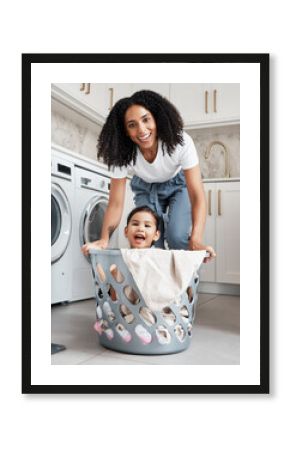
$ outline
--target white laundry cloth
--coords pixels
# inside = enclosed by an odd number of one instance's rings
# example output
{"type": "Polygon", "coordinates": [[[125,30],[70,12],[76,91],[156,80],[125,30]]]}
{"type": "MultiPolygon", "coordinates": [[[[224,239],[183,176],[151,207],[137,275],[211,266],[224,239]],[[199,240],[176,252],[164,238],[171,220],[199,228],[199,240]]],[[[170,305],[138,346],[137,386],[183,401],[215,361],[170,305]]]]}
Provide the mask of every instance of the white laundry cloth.
{"type": "Polygon", "coordinates": [[[141,293],[147,306],[153,311],[160,311],[165,307],[173,303],[188,287],[192,278],[196,273],[203,261],[206,255],[206,251],[167,250],[159,249],[121,249],[122,257],[133,277],[135,282],[141,293]]]}

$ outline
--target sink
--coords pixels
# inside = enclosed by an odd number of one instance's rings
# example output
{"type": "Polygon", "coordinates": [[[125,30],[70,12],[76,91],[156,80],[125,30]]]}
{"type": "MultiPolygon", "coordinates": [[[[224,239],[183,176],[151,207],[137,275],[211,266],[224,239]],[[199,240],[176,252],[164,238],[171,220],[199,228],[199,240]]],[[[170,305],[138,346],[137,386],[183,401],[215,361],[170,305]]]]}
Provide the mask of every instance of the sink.
{"type": "Polygon", "coordinates": [[[225,167],[224,172],[224,178],[230,178],[230,170],[229,153],[228,148],[220,141],[216,140],[211,142],[205,152],[204,156],[205,160],[209,159],[211,153],[215,150],[217,151],[221,149],[224,156],[225,167]]]}

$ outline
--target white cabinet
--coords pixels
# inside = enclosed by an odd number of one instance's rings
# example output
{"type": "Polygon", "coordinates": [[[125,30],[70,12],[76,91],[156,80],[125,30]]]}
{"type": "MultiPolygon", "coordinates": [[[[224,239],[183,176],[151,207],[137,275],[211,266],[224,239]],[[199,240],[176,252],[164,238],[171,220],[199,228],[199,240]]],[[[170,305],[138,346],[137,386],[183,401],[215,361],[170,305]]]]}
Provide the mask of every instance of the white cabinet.
{"type": "Polygon", "coordinates": [[[117,101],[123,98],[131,96],[132,88],[132,84],[124,83],[112,83],[110,84],[106,84],[102,85],[98,84],[92,84],[93,88],[101,86],[104,93],[104,100],[105,98],[104,104],[103,115],[105,119],[110,111],[117,101]]]}
{"type": "Polygon", "coordinates": [[[207,222],[203,241],[207,245],[213,246],[217,255],[214,261],[203,265],[200,274],[200,280],[203,282],[211,282],[235,284],[239,284],[240,280],[240,182],[221,182],[219,183],[205,183],[204,185],[207,201],[207,222]]]}
{"type": "Polygon", "coordinates": [[[176,83],[172,84],[164,83],[79,83],[54,83],[51,88],[52,96],[56,99],[79,112],[93,121],[103,125],[113,105],[121,98],[130,96],[135,92],[140,90],[147,89],[157,92],[171,101],[179,111],[183,119],[186,129],[195,128],[226,124],[238,123],[240,116],[240,85],[236,83],[218,83],[214,84],[204,83],[176,83]]]}
{"type": "Polygon", "coordinates": [[[52,96],[59,101],[74,109],[95,122],[103,125],[113,105],[120,99],[131,95],[135,92],[140,90],[147,89],[155,91],[168,99],[174,104],[179,111],[184,121],[185,129],[193,128],[206,127],[218,125],[238,123],[240,116],[240,85],[231,83],[218,83],[214,84],[202,83],[191,84],[185,83],[177,83],[173,84],[163,83],[110,83],[54,83],[52,86],[52,96]]]}
{"type": "Polygon", "coordinates": [[[236,83],[220,83],[218,84],[208,85],[209,107],[209,112],[212,120],[220,122],[231,121],[239,120],[240,116],[240,85],[236,83]]]}
{"type": "Polygon", "coordinates": [[[181,115],[186,126],[192,124],[208,121],[209,119],[206,113],[205,104],[205,100],[206,84],[189,84],[184,83],[180,84],[170,84],[170,100],[176,107],[181,115]]]}
{"type": "MultiPolygon", "coordinates": [[[[204,188],[207,201],[207,212],[206,225],[203,240],[203,244],[212,246],[216,251],[216,213],[215,190],[215,183],[205,183],[204,188]]],[[[200,272],[200,280],[206,282],[216,282],[216,277],[215,273],[216,271],[216,267],[215,261],[202,265],[200,272]]]]}
{"type": "Polygon", "coordinates": [[[86,116],[91,120],[100,124],[104,124],[106,118],[114,104],[121,98],[131,95],[131,85],[126,83],[122,84],[88,83],[54,83],[52,86],[52,95],[55,99],[86,116]]]}
{"type": "Polygon", "coordinates": [[[193,128],[201,126],[207,126],[232,123],[238,123],[240,117],[239,84],[228,83],[210,84],[170,84],[170,100],[178,109],[183,119],[186,128],[193,128]]]}

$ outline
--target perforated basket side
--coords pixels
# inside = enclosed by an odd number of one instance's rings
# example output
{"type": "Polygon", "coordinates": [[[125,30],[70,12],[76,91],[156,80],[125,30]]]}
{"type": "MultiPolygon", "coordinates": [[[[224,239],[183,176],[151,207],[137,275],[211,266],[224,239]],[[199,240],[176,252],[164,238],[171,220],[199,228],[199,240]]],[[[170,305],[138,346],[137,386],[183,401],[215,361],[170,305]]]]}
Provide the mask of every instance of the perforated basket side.
{"type": "Polygon", "coordinates": [[[195,315],[197,296],[198,277],[193,278],[187,291],[183,293],[178,304],[171,304],[167,309],[166,315],[164,309],[160,312],[151,312],[154,317],[154,324],[144,320],[144,309],[148,308],[131,274],[123,260],[120,250],[95,250],[90,253],[96,288],[97,330],[100,335],[100,343],[110,349],[127,353],[146,354],[163,354],[179,352],[187,348],[190,342],[192,325],[195,315]],[[132,302],[126,293],[126,286],[130,286],[137,295],[138,301],[132,302]],[[122,275],[122,281],[117,281],[111,272],[114,264],[122,275]],[[127,308],[133,317],[132,322],[128,323],[128,316],[123,315],[121,310],[127,308]]]}

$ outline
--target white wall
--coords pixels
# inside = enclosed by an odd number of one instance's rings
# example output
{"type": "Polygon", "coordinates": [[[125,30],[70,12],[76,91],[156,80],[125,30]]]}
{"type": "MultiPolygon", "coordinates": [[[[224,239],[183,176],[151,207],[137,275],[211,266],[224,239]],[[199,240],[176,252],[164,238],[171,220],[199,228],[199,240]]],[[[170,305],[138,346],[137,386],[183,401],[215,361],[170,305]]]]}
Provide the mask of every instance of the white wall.
{"type": "MultiPolygon", "coordinates": [[[[270,450],[289,441],[289,329],[289,262],[289,221],[287,212],[289,201],[288,174],[290,163],[288,144],[289,108],[287,86],[290,78],[289,61],[288,11],[287,2],[268,2],[262,9],[260,3],[246,0],[242,4],[225,1],[192,2],[184,1],[163,3],[149,0],[145,4],[125,0],[121,2],[100,2],[93,7],[92,2],[72,3],[53,1],[39,4],[28,0],[24,2],[4,2],[1,13],[4,19],[1,28],[3,67],[1,71],[2,151],[2,211],[11,211],[13,197],[13,219],[9,223],[9,235],[6,222],[2,219],[2,259],[7,270],[1,286],[2,310],[2,383],[3,427],[2,438],[8,448],[27,447],[32,450],[38,449],[67,448],[73,450],[85,447],[139,449],[174,449],[195,447],[205,450],[259,449],[270,450]],[[14,251],[21,247],[20,225],[21,161],[20,155],[21,93],[21,52],[42,53],[57,52],[148,53],[271,52],[271,148],[271,200],[272,204],[271,225],[271,291],[272,303],[270,313],[272,327],[271,338],[271,395],[145,395],[21,395],[21,365],[20,346],[21,338],[20,299],[21,295],[20,256],[14,251]],[[13,167],[14,183],[11,183],[12,172],[5,167],[13,167]]],[[[112,370],[118,383],[118,367],[112,366],[107,369],[112,370]]],[[[40,143],[38,151],[47,151],[40,143]]],[[[251,314],[250,296],[247,300],[251,314]]]]}

